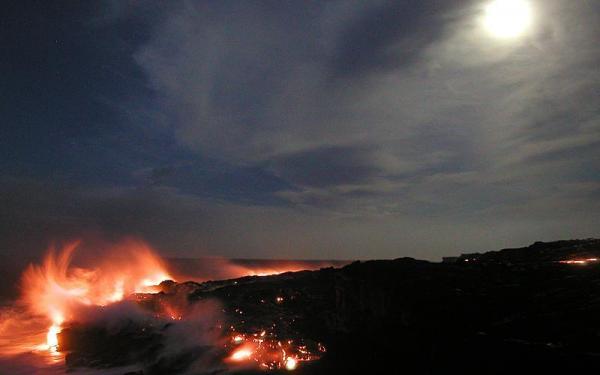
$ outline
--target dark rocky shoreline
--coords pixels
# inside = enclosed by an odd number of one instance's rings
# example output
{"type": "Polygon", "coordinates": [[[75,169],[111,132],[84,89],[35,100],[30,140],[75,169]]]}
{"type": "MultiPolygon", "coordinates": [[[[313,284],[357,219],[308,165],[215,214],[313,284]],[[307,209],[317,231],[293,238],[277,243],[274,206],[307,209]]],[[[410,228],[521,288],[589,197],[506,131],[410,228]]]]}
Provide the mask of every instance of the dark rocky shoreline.
{"type": "MultiPolygon", "coordinates": [[[[580,265],[558,263],[563,260],[600,257],[600,240],[589,239],[535,244],[525,248],[464,255],[445,263],[434,263],[407,258],[381,261],[356,262],[339,269],[334,268],[203,283],[163,283],[160,294],[136,296],[137,302],[150,312],[165,305],[192,306],[203,301],[219,301],[223,312],[221,328],[224,332],[232,325],[239,331],[252,332],[269,327],[269,335],[303,341],[311,345],[323,343],[327,349],[321,360],[303,364],[295,371],[300,374],[477,374],[568,373],[600,370],[600,262],[580,265]]],[[[67,364],[72,368],[86,366],[99,368],[141,362],[144,374],[181,373],[199,356],[211,351],[209,373],[219,373],[222,348],[198,346],[194,351],[178,353],[171,358],[159,355],[164,348],[164,335],[176,322],[164,324],[134,322],[117,331],[75,324],[60,334],[61,350],[68,351],[67,364]]]]}

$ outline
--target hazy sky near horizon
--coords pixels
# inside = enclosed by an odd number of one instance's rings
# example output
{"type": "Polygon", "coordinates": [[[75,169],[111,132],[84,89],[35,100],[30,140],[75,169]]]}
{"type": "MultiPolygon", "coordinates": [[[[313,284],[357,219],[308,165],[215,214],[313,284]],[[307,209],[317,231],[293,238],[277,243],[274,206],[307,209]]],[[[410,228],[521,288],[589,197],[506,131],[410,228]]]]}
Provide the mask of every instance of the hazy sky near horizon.
{"type": "Polygon", "coordinates": [[[530,0],[531,22],[519,37],[502,38],[486,29],[483,20],[489,1],[462,0],[194,1],[111,1],[79,2],[14,1],[4,5],[0,36],[3,48],[0,147],[0,253],[9,256],[40,253],[50,241],[93,235],[110,239],[131,234],[143,238],[167,255],[332,259],[416,257],[437,260],[443,255],[525,245],[535,241],[600,236],[600,2],[591,0],[530,0]]]}

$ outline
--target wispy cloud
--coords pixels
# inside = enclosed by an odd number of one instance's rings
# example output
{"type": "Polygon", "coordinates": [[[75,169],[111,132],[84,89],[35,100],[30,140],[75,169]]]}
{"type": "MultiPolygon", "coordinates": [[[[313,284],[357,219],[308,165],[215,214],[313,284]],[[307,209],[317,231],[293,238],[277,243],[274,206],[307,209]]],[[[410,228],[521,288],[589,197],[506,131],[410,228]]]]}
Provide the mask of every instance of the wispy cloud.
{"type": "MultiPolygon", "coordinates": [[[[352,257],[368,248],[379,248],[380,257],[433,248],[426,256],[440,255],[458,247],[474,248],[530,240],[592,234],[600,214],[598,207],[600,112],[597,102],[600,92],[599,5],[589,1],[531,0],[535,16],[533,29],[519,40],[500,41],[485,33],[480,22],[485,1],[408,0],[404,1],[335,1],[269,2],[230,1],[173,2],[160,11],[152,7],[154,24],[133,55],[152,93],[151,100],[137,102],[148,121],[138,121],[138,128],[174,136],[179,153],[139,166],[132,173],[144,190],[121,186],[113,194],[104,189],[96,196],[89,190],[70,192],[82,206],[63,208],[79,220],[86,217],[108,231],[138,231],[178,249],[228,251],[237,247],[271,255],[276,247],[307,254],[340,253],[340,257],[352,257]],[[161,237],[147,228],[168,228],[172,234],[161,237]]],[[[129,7],[115,7],[111,22],[126,23],[133,13],[129,7]]],[[[60,206],[46,212],[64,212],[60,206]]],[[[151,153],[160,156],[160,146],[151,153]]],[[[55,201],[69,201],[65,195],[55,201]]]]}

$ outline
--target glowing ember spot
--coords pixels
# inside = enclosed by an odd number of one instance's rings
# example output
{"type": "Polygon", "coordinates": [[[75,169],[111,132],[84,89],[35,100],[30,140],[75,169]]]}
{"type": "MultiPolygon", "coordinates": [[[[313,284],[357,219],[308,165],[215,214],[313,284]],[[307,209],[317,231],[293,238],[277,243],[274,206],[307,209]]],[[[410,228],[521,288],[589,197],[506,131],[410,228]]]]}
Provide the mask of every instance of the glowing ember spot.
{"type": "Polygon", "coordinates": [[[564,264],[585,265],[586,265],[589,263],[598,262],[599,259],[597,258],[589,258],[585,259],[579,259],[563,260],[559,261],[559,263],[564,264]]]}
{"type": "Polygon", "coordinates": [[[285,367],[286,369],[291,371],[296,369],[297,367],[297,360],[291,357],[288,357],[285,362],[285,367]]]}
{"type": "Polygon", "coordinates": [[[236,335],[238,336],[234,336],[233,340],[232,340],[234,343],[239,344],[243,342],[244,341],[244,337],[240,335],[236,335]]]}
{"type": "Polygon", "coordinates": [[[233,353],[230,358],[234,361],[238,362],[243,361],[250,360],[253,354],[253,350],[252,350],[248,348],[241,348],[233,353]]]}

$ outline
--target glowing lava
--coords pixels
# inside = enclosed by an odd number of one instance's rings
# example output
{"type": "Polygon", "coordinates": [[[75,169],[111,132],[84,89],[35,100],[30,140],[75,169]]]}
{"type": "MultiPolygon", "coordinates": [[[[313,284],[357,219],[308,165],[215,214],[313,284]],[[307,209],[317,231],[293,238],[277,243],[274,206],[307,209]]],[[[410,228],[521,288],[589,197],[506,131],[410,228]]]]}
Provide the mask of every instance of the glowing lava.
{"type": "Polygon", "coordinates": [[[253,350],[250,347],[246,346],[248,347],[241,348],[235,351],[230,357],[232,361],[236,361],[237,362],[251,359],[251,358],[253,354],[253,350]]]}
{"type": "Polygon", "coordinates": [[[56,350],[58,346],[58,339],[57,335],[61,332],[61,329],[59,325],[53,324],[49,329],[47,335],[47,342],[46,344],[49,350],[53,350],[52,349],[56,350]]]}
{"type": "Polygon", "coordinates": [[[244,337],[240,335],[236,335],[232,340],[235,344],[239,344],[243,342],[244,341],[244,337]]]}
{"type": "MultiPolygon", "coordinates": [[[[95,313],[110,305],[126,299],[147,307],[155,318],[167,320],[169,325],[190,323],[190,315],[187,309],[189,301],[169,300],[164,296],[153,297],[150,293],[157,293],[170,284],[158,285],[163,281],[173,279],[160,259],[149,246],[139,241],[128,240],[117,245],[103,248],[97,254],[85,267],[73,265],[72,258],[80,243],[73,243],[59,250],[51,249],[41,264],[29,266],[22,276],[22,301],[28,311],[20,318],[14,318],[14,325],[24,327],[14,336],[27,339],[20,342],[15,354],[33,350],[54,364],[64,361],[65,353],[61,352],[61,331],[72,323],[86,324],[94,319],[95,313]],[[35,329],[25,330],[25,316],[36,318],[35,329]]],[[[296,370],[302,363],[319,359],[325,351],[324,346],[311,340],[280,338],[272,326],[252,332],[236,331],[232,325],[226,346],[228,355],[223,362],[235,367],[253,366],[265,370],[296,370]]],[[[286,303],[287,297],[275,296],[273,302],[280,304],[286,303]]],[[[241,316],[244,312],[239,308],[234,311],[241,316]]],[[[267,270],[267,273],[273,273],[281,270],[267,270]]]]}
{"type": "Polygon", "coordinates": [[[155,285],[164,280],[171,279],[160,259],[149,246],[139,241],[129,240],[103,250],[104,256],[96,261],[92,267],[84,268],[71,266],[72,255],[80,243],[76,242],[65,247],[60,251],[50,250],[42,265],[30,265],[22,276],[23,300],[32,314],[46,316],[50,323],[46,338],[46,348],[56,352],[59,348],[58,333],[60,333],[63,322],[78,319],[77,313],[87,306],[103,306],[120,301],[133,293],[153,291],[155,285]]]}
{"type": "Polygon", "coordinates": [[[285,364],[286,369],[292,371],[290,370],[295,370],[297,366],[297,360],[293,358],[290,357],[286,359],[285,364]]]}
{"type": "Polygon", "coordinates": [[[304,340],[280,340],[273,332],[267,333],[266,329],[252,334],[246,333],[234,333],[231,338],[232,348],[231,354],[226,361],[234,364],[249,365],[254,364],[259,368],[265,370],[277,370],[282,369],[293,371],[298,367],[300,362],[307,362],[320,359],[322,354],[326,352],[325,347],[320,343],[305,343],[304,340]]]}
{"type": "Polygon", "coordinates": [[[559,263],[566,264],[582,265],[586,265],[590,263],[598,262],[600,260],[597,258],[589,258],[585,259],[577,259],[565,260],[559,261],[559,263]]]}

